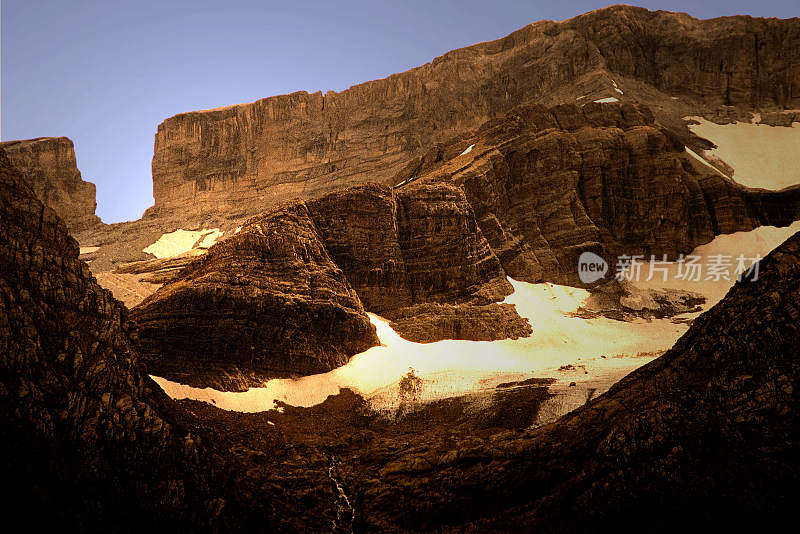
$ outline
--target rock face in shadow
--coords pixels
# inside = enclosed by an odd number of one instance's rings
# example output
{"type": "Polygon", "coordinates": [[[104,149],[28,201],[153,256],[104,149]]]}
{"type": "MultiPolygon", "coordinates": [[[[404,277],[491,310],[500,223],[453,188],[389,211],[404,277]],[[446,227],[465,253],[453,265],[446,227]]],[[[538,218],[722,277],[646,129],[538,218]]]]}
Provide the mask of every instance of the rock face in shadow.
{"type": "Polygon", "coordinates": [[[80,172],[77,167],[74,149],[72,141],[64,137],[56,138],[40,138],[28,140],[3,142],[0,146],[26,182],[43,203],[55,211],[73,233],[96,227],[102,224],[99,218],[95,214],[96,202],[94,184],[82,180],[80,172]]]}
{"type": "Polygon", "coordinates": [[[4,511],[37,510],[27,519],[32,530],[56,528],[68,531],[148,531],[177,524],[207,526],[215,505],[207,499],[206,476],[200,471],[200,444],[177,422],[175,405],[140,369],[128,339],[127,310],[93,280],[86,264],[78,259],[78,245],[55,212],[38,201],[27,177],[20,176],[0,149],[0,450],[2,478],[12,490],[3,501],[4,511]]]}
{"type": "Polygon", "coordinates": [[[399,230],[397,220],[397,202],[391,188],[374,184],[370,184],[331,193],[308,203],[309,210],[326,248],[331,257],[344,272],[366,309],[378,313],[387,310],[411,305],[414,300],[404,255],[400,245],[399,230]]]}
{"type": "Polygon", "coordinates": [[[326,372],[345,364],[351,356],[379,343],[375,330],[344,274],[330,258],[303,202],[293,202],[249,220],[239,233],[212,247],[207,254],[191,263],[173,280],[132,310],[132,319],[137,323],[139,348],[150,364],[150,373],[191,384],[213,384],[224,389],[234,389],[262,383],[268,377],[326,372]],[[231,381],[227,375],[253,376],[254,380],[231,381]]]}
{"type": "Polygon", "coordinates": [[[367,182],[390,184],[395,175],[418,160],[431,147],[463,134],[529,101],[565,102],[589,95],[646,99],[644,90],[622,96],[613,83],[627,79],[667,96],[674,93],[694,102],[695,110],[728,104],[750,108],[800,108],[800,75],[795,60],[800,43],[797,20],[757,19],[739,16],[700,21],[687,15],[615,5],[561,22],[541,21],[529,25],[501,39],[451,51],[418,68],[351,87],[343,92],[312,93],[298,92],[214,110],[183,113],[167,119],[157,129],[152,166],[156,211],[186,210],[188,204],[199,210],[246,214],[248,206],[274,204],[298,196],[310,199],[340,188],[367,182]]]}
{"type": "Polygon", "coordinates": [[[743,528],[776,524],[793,516],[800,498],[797,443],[800,373],[800,235],[795,235],[761,262],[759,280],[739,282],[719,304],[700,317],[669,352],[624,378],[606,393],[550,425],[538,429],[462,438],[421,436],[408,438],[401,448],[394,442],[373,443],[369,456],[362,453],[341,460],[361,464],[349,470],[348,491],[359,496],[359,528],[366,531],[500,531],[519,530],[543,532],[646,529],[660,532],[688,525],[743,528]]]}
{"type": "Polygon", "coordinates": [[[785,226],[800,217],[800,185],[780,192],[747,189],[691,158],[683,145],[669,131],[655,124],[649,108],[624,104],[589,103],[583,106],[565,105],[548,108],[536,105],[520,107],[506,117],[485,123],[472,138],[456,141],[440,150],[455,155],[469,143],[474,147],[468,153],[427,163],[415,174],[403,177],[406,183],[453,183],[463,188],[485,236],[509,276],[531,282],[548,281],[579,286],[577,263],[580,253],[590,251],[606,257],[613,267],[619,255],[667,256],[672,259],[712,240],[716,235],[750,230],[762,225],[785,226]]]}

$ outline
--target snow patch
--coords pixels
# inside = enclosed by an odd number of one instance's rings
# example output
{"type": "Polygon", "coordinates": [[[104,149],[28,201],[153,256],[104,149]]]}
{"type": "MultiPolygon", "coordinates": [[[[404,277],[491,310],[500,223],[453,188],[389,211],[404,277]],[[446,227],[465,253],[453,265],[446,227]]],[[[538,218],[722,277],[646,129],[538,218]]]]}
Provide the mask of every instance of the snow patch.
{"type": "Polygon", "coordinates": [[[143,249],[143,252],[151,254],[159,259],[174,257],[189,251],[195,248],[207,248],[214,244],[219,237],[224,233],[217,228],[194,231],[190,231],[179,229],[173,232],[164,234],[154,243],[143,249]]]}
{"type": "MultiPolygon", "coordinates": [[[[689,327],[684,323],[674,323],[669,319],[638,320],[625,322],[604,318],[583,319],[572,315],[590,297],[587,290],[548,283],[532,284],[509,279],[515,291],[504,300],[515,305],[519,314],[529,320],[533,329],[532,336],[516,340],[480,341],[448,340],[424,344],[407,341],[394,332],[387,320],[373,314],[368,314],[382,344],[356,355],[344,366],[330,372],[293,379],[275,379],[245,392],[221,392],[208,388],[200,389],[153,377],[169,396],[176,399],[186,398],[214,403],[218,408],[243,412],[255,412],[273,409],[278,400],[294,406],[314,406],[345,387],[360,392],[376,409],[395,409],[400,403],[398,383],[412,368],[423,384],[419,400],[426,401],[466,394],[493,391],[496,385],[512,376],[557,377],[555,388],[567,388],[571,382],[590,385],[597,383],[608,386],[632,370],[650,361],[673,344],[689,327]]],[[[710,243],[697,248],[693,253],[705,257],[717,254],[764,256],[799,229],[800,221],[787,228],[762,227],[752,231],[720,236],[710,243]]],[[[703,294],[708,299],[705,310],[719,301],[734,284],[735,279],[697,282],[674,280],[677,264],[673,263],[666,283],[659,277],[650,282],[632,282],[642,288],[655,287],[682,289],[703,294]]],[[[553,417],[565,412],[563,407],[547,409],[553,417]]]]}
{"type": "Polygon", "coordinates": [[[470,153],[475,145],[473,144],[472,144],[465,150],[460,154],[462,156],[467,154],[470,153]]]}
{"type": "Polygon", "coordinates": [[[593,101],[596,103],[610,103],[619,102],[619,100],[615,97],[606,97],[608,98],[604,98],[593,101]]]}
{"type": "Polygon", "coordinates": [[[217,229],[213,229],[211,232],[204,234],[197,246],[199,248],[209,248],[216,243],[216,242],[223,234],[222,230],[217,229]]]}
{"type": "MultiPolygon", "coordinates": [[[[800,230],[800,221],[795,221],[792,225],[785,227],[762,226],[751,231],[720,235],[709,243],[696,248],[691,255],[700,257],[699,263],[703,266],[702,280],[696,281],[677,279],[679,264],[675,262],[670,262],[663,266],[667,268],[666,282],[662,273],[656,272],[652,280],[646,281],[649,276],[650,262],[642,263],[640,280],[628,282],[638,289],[670,289],[700,293],[707,299],[703,309],[707,309],[720,301],[734,284],[736,277],[734,273],[739,255],[746,258],[743,267],[748,268],[754,263],[751,258],[762,258],[793,235],[800,230]],[[720,255],[731,259],[729,279],[708,277],[707,267],[720,255]]],[[[702,312],[697,312],[686,316],[693,317],[702,312]]]]}
{"type": "Polygon", "coordinates": [[[792,127],[770,126],[762,124],[738,122],[731,124],[719,125],[699,117],[685,117],[700,123],[687,126],[695,134],[711,141],[719,147],[707,152],[720,158],[734,169],[733,179],[744,186],[777,190],[800,183],[800,123],[794,123],[792,127]]]}

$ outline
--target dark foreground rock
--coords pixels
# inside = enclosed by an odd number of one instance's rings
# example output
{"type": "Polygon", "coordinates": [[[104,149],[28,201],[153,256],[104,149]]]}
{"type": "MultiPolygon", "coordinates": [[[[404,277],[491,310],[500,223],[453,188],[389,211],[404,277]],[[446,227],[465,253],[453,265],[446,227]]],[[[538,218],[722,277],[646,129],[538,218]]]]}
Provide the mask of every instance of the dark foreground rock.
{"type": "Polygon", "coordinates": [[[139,368],[128,338],[127,310],[95,282],[86,264],[78,259],[78,246],[54,211],[44,206],[0,149],[0,403],[0,476],[9,490],[2,504],[6,517],[25,515],[28,529],[144,531],[210,523],[217,505],[207,493],[207,475],[202,468],[202,445],[178,423],[175,406],[139,368]]]}

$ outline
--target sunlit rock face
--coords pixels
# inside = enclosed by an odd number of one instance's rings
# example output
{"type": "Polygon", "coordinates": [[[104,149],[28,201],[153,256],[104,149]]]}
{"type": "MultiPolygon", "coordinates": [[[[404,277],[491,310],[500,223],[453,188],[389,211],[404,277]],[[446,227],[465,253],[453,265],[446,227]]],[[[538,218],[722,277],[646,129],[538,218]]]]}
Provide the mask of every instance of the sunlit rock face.
{"type": "Polygon", "coordinates": [[[56,212],[72,232],[78,232],[99,226],[101,222],[95,214],[96,205],[94,184],[82,180],[80,172],[77,167],[75,153],[72,141],[63,137],[4,142],[0,144],[12,164],[41,201],[56,212]]]}
{"type": "Polygon", "coordinates": [[[0,472],[10,490],[3,503],[5,510],[37,510],[28,520],[31,530],[100,531],[152,530],[180,517],[189,525],[192,517],[204,516],[201,494],[203,482],[198,455],[202,447],[175,423],[179,412],[153,382],[142,373],[128,337],[127,310],[95,282],[86,264],[78,259],[79,247],[55,211],[44,206],[36,197],[27,177],[20,176],[0,149],[0,472]]]}
{"type": "Polygon", "coordinates": [[[587,94],[624,99],[631,98],[631,91],[620,94],[610,80],[624,77],[660,92],[685,95],[696,102],[694,108],[726,104],[753,107],[800,107],[796,89],[800,80],[792,55],[785,52],[800,47],[794,21],[732,17],[701,21],[687,15],[616,5],[562,22],[543,21],[531,24],[501,39],[452,51],[416,69],[352,87],[342,92],[293,93],[220,109],[183,113],[170,118],[158,126],[152,167],[156,210],[195,208],[253,214],[252,205],[274,204],[297,196],[314,197],[342,187],[372,181],[387,184],[433,146],[465,133],[523,103],[540,99],[553,104],[587,94]]]}
{"type": "Polygon", "coordinates": [[[294,202],[250,220],[239,233],[220,243],[182,270],[175,280],[163,287],[133,310],[132,317],[138,326],[139,348],[151,364],[151,372],[197,384],[209,381],[223,388],[238,387],[271,375],[306,374],[330,370],[346,363],[350,356],[379,342],[357,295],[325,249],[304,202],[294,202]]]}
{"type": "Polygon", "coordinates": [[[455,141],[450,152],[470,141],[476,145],[469,153],[424,165],[412,183],[455,183],[463,188],[485,236],[509,276],[532,282],[543,281],[579,285],[577,261],[581,252],[592,251],[611,259],[626,254],[674,258],[712,240],[716,235],[750,230],[761,225],[787,226],[800,216],[800,186],[780,192],[752,190],[738,184],[688,155],[683,144],[669,131],[655,124],[650,110],[642,105],[589,103],[583,106],[567,105],[552,107],[524,106],[505,117],[486,123],[468,140],[455,141]]]}

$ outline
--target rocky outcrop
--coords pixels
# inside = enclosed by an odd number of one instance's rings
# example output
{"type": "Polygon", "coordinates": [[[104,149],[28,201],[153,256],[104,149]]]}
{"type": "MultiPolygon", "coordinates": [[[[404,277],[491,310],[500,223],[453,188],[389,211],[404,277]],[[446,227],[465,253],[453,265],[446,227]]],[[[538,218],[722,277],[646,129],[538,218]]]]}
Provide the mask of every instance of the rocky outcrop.
{"type": "Polygon", "coordinates": [[[137,339],[140,351],[149,363],[149,372],[184,383],[210,385],[223,389],[240,389],[262,384],[266,378],[325,372],[345,364],[351,356],[379,343],[375,330],[365,313],[360,300],[327,252],[304,203],[292,202],[248,221],[239,233],[212,247],[207,253],[184,268],[177,277],[132,310],[132,318],[138,325],[137,339]]]}
{"type": "Polygon", "coordinates": [[[140,369],[128,339],[127,310],[94,281],[86,264],[78,259],[78,244],[69,234],[57,214],[37,200],[26,176],[20,176],[0,149],[0,470],[4,481],[13,489],[3,501],[3,512],[36,511],[26,519],[31,530],[100,531],[150,531],[178,523],[199,528],[209,527],[216,504],[210,501],[201,464],[203,445],[178,423],[178,409],[140,369]]]}
{"type": "Polygon", "coordinates": [[[587,104],[583,106],[523,106],[503,118],[488,122],[472,137],[444,147],[445,152],[456,153],[471,143],[474,148],[467,153],[423,166],[418,174],[404,177],[405,183],[452,183],[463,187],[484,235],[510,277],[533,282],[544,281],[580,285],[576,263],[581,252],[590,251],[607,258],[613,269],[619,255],[667,256],[672,259],[712,240],[718,234],[749,230],[762,225],[786,226],[800,217],[800,186],[777,192],[749,189],[733,182],[687,155],[684,145],[668,130],[656,124],[648,108],[626,104],[587,104]]]}
{"type": "MultiPolygon", "coordinates": [[[[292,201],[247,222],[239,232],[212,247],[207,254],[191,261],[176,275],[168,272],[167,284],[131,311],[138,328],[139,351],[149,360],[151,373],[185,383],[209,385],[231,390],[257,385],[272,376],[321,373],[345,364],[349,357],[379,343],[365,310],[388,316],[399,333],[415,341],[433,341],[446,338],[497,339],[530,335],[531,327],[511,306],[495,304],[513,291],[502,268],[483,237],[462,190],[449,184],[422,185],[395,195],[389,187],[370,184],[333,193],[311,202],[292,201]]],[[[175,262],[160,260],[157,266],[131,264],[129,271],[144,268],[168,269],[175,262]]]]}
{"type": "Polygon", "coordinates": [[[2,142],[0,148],[4,150],[13,165],[20,173],[39,199],[46,205],[54,210],[72,232],[80,232],[100,225],[101,221],[95,214],[96,202],[94,184],[82,180],[80,172],[77,167],[74,149],[72,141],[64,137],[2,142]]]}
{"type": "Polygon", "coordinates": [[[761,261],[759,280],[738,283],[721,303],[700,317],[669,352],[621,380],[610,391],[548,426],[539,429],[471,435],[459,439],[449,432],[437,438],[433,420],[416,437],[406,434],[401,448],[395,440],[373,441],[368,455],[345,456],[341,464],[356,463],[345,478],[349,493],[359,496],[359,528],[366,531],[533,531],[542,532],[632,530],[672,531],[686,526],[742,529],[777,524],[793,516],[798,499],[797,439],[800,375],[797,355],[800,329],[800,235],[796,235],[761,261]]]}
{"type": "Polygon", "coordinates": [[[313,198],[340,188],[366,182],[390,183],[399,172],[418,161],[431,147],[467,133],[484,123],[528,102],[564,103],[610,96],[651,104],[654,111],[679,106],[668,113],[677,117],[728,104],[753,109],[800,107],[800,73],[796,60],[800,46],[797,20],[757,19],[737,16],[703,21],[681,14],[615,5],[562,22],[541,21],[529,25],[501,39],[452,51],[418,68],[336,92],[310,94],[299,92],[215,110],[183,113],[165,120],[157,129],[152,169],[156,212],[193,207],[200,212],[224,212],[238,217],[294,197],[313,198]],[[681,95],[681,102],[669,103],[671,94],[681,95]],[[622,92],[617,83],[632,89],[622,92]]]}
{"type": "Polygon", "coordinates": [[[491,305],[513,292],[500,263],[490,249],[477,224],[471,207],[460,189],[447,184],[425,185],[394,192],[387,187],[371,184],[332,193],[308,204],[318,230],[332,258],[343,270],[367,309],[391,319],[393,327],[407,339],[423,342],[452,338],[457,339],[490,340],[529,335],[530,327],[511,306],[502,307],[491,305]]]}
{"type": "Polygon", "coordinates": [[[409,281],[409,275],[400,243],[397,215],[397,201],[390,187],[371,184],[331,193],[317,200],[308,202],[308,209],[330,256],[343,271],[367,310],[380,313],[386,310],[409,306],[415,301],[409,281]]]}

